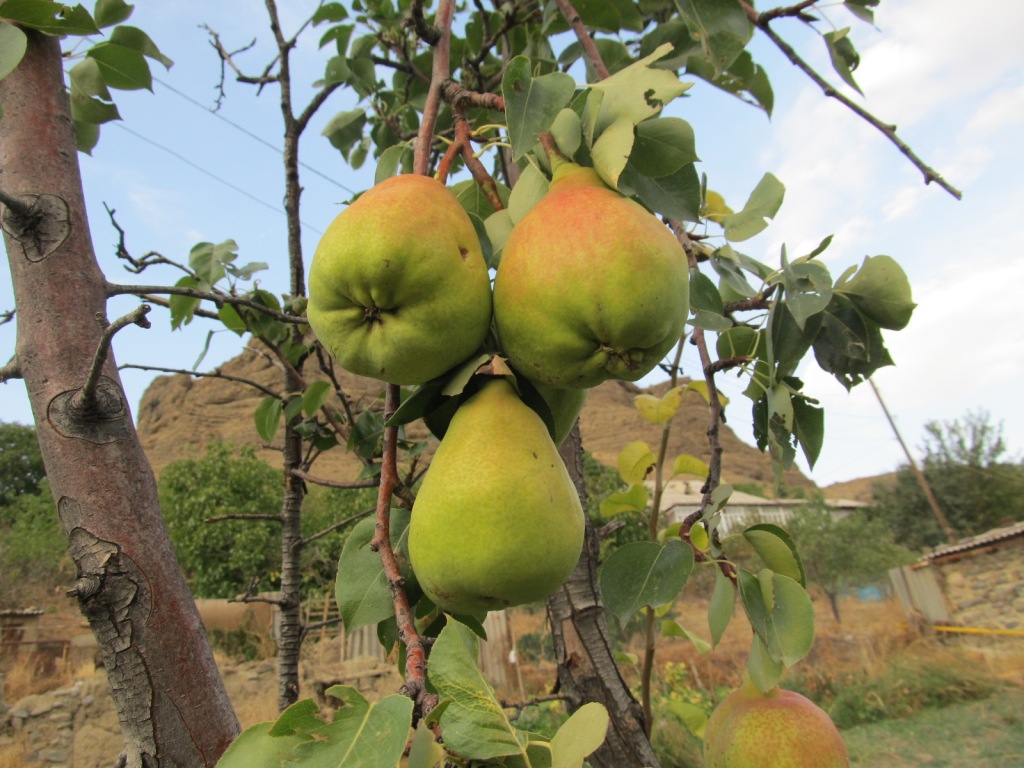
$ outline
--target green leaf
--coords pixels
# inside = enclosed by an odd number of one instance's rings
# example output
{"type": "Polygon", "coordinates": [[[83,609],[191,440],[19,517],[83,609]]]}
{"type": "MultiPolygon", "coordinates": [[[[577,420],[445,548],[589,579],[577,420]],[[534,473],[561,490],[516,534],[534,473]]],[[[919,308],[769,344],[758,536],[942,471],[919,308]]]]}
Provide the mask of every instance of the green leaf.
{"type": "Polygon", "coordinates": [[[591,702],[581,707],[560,727],[550,741],[551,761],[552,768],[582,768],[585,758],[599,748],[605,739],[610,720],[607,710],[601,703],[591,702]]]}
{"type": "Polygon", "coordinates": [[[323,130],[322,135],[328,138],[332,146],[339,150],[347,160],[352,149],[363,137],[363,129],[367,121],[366,112],[362,109],[355,109],[341,112],[332,117],[323,130]]]}
{"type": "Polygon", "coordinates": [[[885,255],[865,258],[860,268],[852,278],[841,277],[834,290],[848,297],[861,312],[883,328],[891,330],[902,330],[909,322],[916,305],[912,300],[911,287],[904,271],[894,259],[885,255]]]}
{"type": "Polygon", "coordinates": [[[78,35],[85,36],[98,33],[99,29],[89,12],[81,5],[72,6],[45,0],[6,0],[0,9],[0,17],[16,23],[20,26],[35,29],[49,35],[78,35]]]}
{"type": "Polygon", "coordinates": [[[636,126],[636,139],[629,159],[634,168],[642,175],[654,178],[658,178],[670,175],[687,164],[696,162],[699,158],[696,153],[693,127],[684,120],[676,117],[660,117],[642,122],[636,126]]]}
{"type": "Polygon", "coordinates": [[[270,443],[273,439],[279,426],[283,406],[279,398],[267,396],[257,407],[254,415],[257,432],[264,442],[270,443]]]}
{"type": "Polygon", "coordinates": [[[641,174],[629,164],[626,169],[626,180],[642,203],[656,213],[674,219],[698,222],[701,202],[700,180],[694,164],[686,164],[670,175],[657,178],[652,178],[641,174]]]}
{"type": "Polygon", "coordinates": [[[117,24],[121,23],[130,17],[134,9],[134,5],[127,4],[122,0],[97,0],[94,10],[93,17],[97,26],[101,29],[117,24]]]}
{"type": "Polygon", "coordinates": [[[672,45],[666,44],[657,48],[654,52],[602,81],[590,85],[591,92],[602,94],[602,98],[592,101],[588,99],[585,109],[584,122],[588,122],[588,112],[592,128],[587,134],[591,137],[598,136],[609,126],[624,117],[636,125],[658,114],[664,106],[687,90],[691,84],[680,82],[677,75],[664,69],[657,69],[651,66],[671,51],[672,45]]]}
{"type": "Polygon", "coordinates": [[[334,2],[329,2],[319,6],[311,18],[311,22],[315,26],[325,22],[338,22],[348,18],[348,12],[342,3],[334,2]]]}
{"type": "Polygon", "coordinates": [[[330,382],[321,380],[314,382],[308,386],[302,397],[302,409],[308,417],[313,417],[321,408],[334,389],[330,382]]]}
{"type": "Polygon", "coordinates": [[[684,474],[688,474],[703,478],[708,476],[709,469],[706,463],[697,457],[687,454],[681,454],[677,456],[673,465],[673,476],[684,474]]]}
{"type": "Polygon", "coordinates": [[[750,677],[759,690],[766,693],[777,686],[785,669],[785,665],[779,660],[773,657],[765,643],[760,636],[755,635],[752,644],[748,659],[747,671],[750,677]]]}
{"type": "MultiPolygon", "coordinates": [[[[279,768],[287,763],[298,746],[312,738],[299,729],[287,734],[271,735],[270,731],[276,726],[272,721],[255,725],[245,730],[232,742],[216,764],[216,768],[279,768]]],[[[304,712],[311,703],[315,712],[316,706],[310,699],[295,703],[281,714],[280,719],[285,719],[293,708],[301,708],[304,712]]],[[[322,725],[322,721],[315,720],[316,725],[322,725]]]]}
{"type": "MultiPolygon", "coordinates": [[[[192,321],[195,310],[200,305],[200,299],[189,296],[171,294],[168,299],[171,318],[171,324],[172,330],[180,329],[183,325],[187,325],[192,321]]],[[[198,281],[189,275],[177,280],[176,287],[190,288],[194,289],[199,287],[198,281]]]]}
{"type": "MultiPolygon", "coordinates": [[[[513,188],[509,199],[507,209],[511,222],[515,224],[519,222],[547,192],[549,185],[547,177],[531,162],[523,170],[519,179],[513,188]]],[[[490,234],[490,227],[487,232],[490,234]]]]}
{"type": "MultiPolygon", "coordinates": [[[[89,155],[98,142],[99,136],[99,126],[94,123],[75,121],[74,125],[76,136],[76,144],[79,151],[89,155]]],[[[2,105],[0,105],[0,116],[2,116],[2,105]]]]}
{"type": "Polygon", "coordinates": [[[845,0],[844,4],[849,11],[863,21],[874,24],[874,13],[872,9],[879,4],[880,0],[845,0]]]}
{"type": "Polygon", "coordinates": [[[443,765],[445,754],[444,748],[435,740],[433,733],[426,719],[422,719],[418,724],[410,746],[408,763],[407,768],[436,768],[443,765]]]}
{"type": "Polygon", "coordinates": [[[731,580],[716,568],[715,573],[715,584],[709,604],[708,613],[708,621],[713,646],[717,646],[725,632],[733,616],[735,605],[736,588],[731,580]]]}
{"type": "Polygon", "coordinates": [[[669,711],[679,718],[690,732],[698,738],[703,738],[708,718],[708,714],[699,706],[686,701],[669,700],[668,705],[669,711]]]}
{"type": "Polygon", "coordinates": [[[754,548],[767,568],[774,572],[787,576],[796,581],[802,586],[806,586],[804,569],[795,544],[791,536],[781,527],[771,524],[756,524],[745,529],[742,535],[754,548]]]}
{"type": "Polygon", "coordinates": [[[625,446],[617,456],[617,464],[620,475],[625,482],[630,485],[641,484],[655,465],[657,458],[648,445],[642,441],[633,441],[625,446]]]}
{"type": "Polygon", "coordinates": [[[755,62],[749,51],[743,51],[724,71],[716,74],[714,67],[710,61],[694,56],[689,57],[686,62],[686,73],[700,77],[721,90],[736,97],[745,102],[761,108],[770,116],[774,106],[774,93],[765,69],[755,62]]]}
{"type": "Polygon", "coordinates": [[[813,605],[805,589],[792,578],[764,569],[756,575],[740,568],[739,573],[739,589],[744,608],[755,634],[764,644],[770,658],[788,667],[805,657],[813,642],[814,618],[813,605]]]}
{"type": "Polygon", "coordinates": [[[148,65],[143,54],[133,48],[108,42],[101,42],[86,51],[86,56],[92,58],[97,62],[104,81],[108,86],[122,90],[152,89],[152,76],[148,65]]]}
{"type": "Polygon", "coordinates": [[[595,169],[604,182],[613,188],[617,188],[619,179],[629,160],[634,140],[634,130],[632,121],[628,117],[624,116],[616,120],[604,130],[592,147],[591,154],[595,169]]]}
{"type": "MultiPolygon", "coordinates": [[[[335,586],[335,594],[343,624],[348,633],[360,627],[378,623],[394,615],[393,600],[379,554],[369,548],[375,533],[375,519],[368,518],[359,522],[352,530],[342,549],[335,586]]],[[[389,527],[392,546],[404,574],[412,575],[408,568],[407,543],[410,512],[403,508],[393,508],[390,515],[389,527]]]]}
{"type": "Polygon", "coordinates": [[[752,192],[742,211],[724,217],[722,221],[726,238],[733,242],[747,240],[767,228],[766,219],[771,219],[776,215],[783,201],[785,189],[781,182],[772,174],[766,173],[752,192]]]}
{"type": "Polygon", "coordinates": [[[696,311],[701,310],[710,311],[719,315],[724,315],[724,304],[718,288],[711,279],[698,270],[690,270],[690,305],[692,310],[696,311]]]}
{"type": "Polygon", "coordinates": [[[402,143],[389,147],[381,153],[376,170],[374,183],[377,184],[388,178],[397,174],[402,166],[403,160],[411,158],[412,154],[411,148],[408,144],[402,143]]]}
{"type": "Polygon", "coordinates": [[[108,102],[113,99],[103,77],[98,62],[94,59],[85,57],[69,71],[69,75],[73,89],[90,96],[98,96],[108,102]]]}
{"type": "Polygon", "coordinates": [[[353,687],[333,686],[324,693],[346,702],[337,711],[333,720],[311,732],[313,739],[303,742],[294,750],[294,762],[306,768],[393,768],[398,765],[408,741],[412,718],[413,702],[410,697],[394,694],[369,704],[353,687]]]}
{"type": "Polygon", "coordinates": [[[573,157],[582,143],[582,125],[580,117],[572,108],[565,108],[557,115],[550,128],[550,132],[560,151],[568,157],[573,157]]]}
{"type": "Polygon", "coordinates": [[[693,36],[699,39],[705,58],[712,64],[716,76],[725,71],[745,49],[753,34],[753,26],[747,17],[742,4],[731,0],[675,0],[675,5],[680,14],[687,22],[693,36]]]}
{"type": "Polygon", "coordinates": [[[615,550],[607,559],[601,568],[600,577],[601,590],[607,606],[624,625],[634,613],[646,606],[655,607],[671,602],[685,585],[694,561],[693,550],[678,539],[664,544],[647,541],[630,542],[615,550]]]}
{"type": "Polygon", "coordinates": [[[602,516],[607,517],[626,512],[639,512],[646,509],[649,499],[649,492],[645,486],[638,484],[632,486],[626,491],[613,493],[601,502],[600,511],[602,516]]]}
{"type": "Polygon", "coordinates": [[[662,635],[666,637],[681,637],[690,641],[691,643],[700,654],[705,654],[711,651],[712,647],[709,643],[680,625],[676,621],[669,619],[662,620],[661,629],[662,635]]]}
{"type": "Polygon", "coordinates": [[[23,58],[27,45],[27,37],[21,29],[5,22],[0,21],[0,79],[4,78],[14,70],[23,58]]]}
{"type": "Polygon", "coordinates": [[[839,74],[843,81],[863,95],[852,74],[859,64],[860,57],[848,36],[850,28],[845,28],[828,32],[823,34],[834,70],[839,74]]]}
{"type": "Polygon", "coordinates": [[[526,755],[526,739],[513,725],[497,699],[493,689],[477,666],[478,650],[478,638],[468,627],[453,619],[449,619],[437,638],[431,651],[428,675],[431,683],[443,699],[451,699],[441,715],[439,724],[444,743],[448,749],[466,758],[484,760],[511,755],[526,755]]]}
{"type": "Polygon", "coordinates": [[[136,51],[149,58],[159,62],[169,69],[174,63],[171,59],[163,55],[149,36],[143,30],[130,26],[123,25],[115,28],[110,37],[110,42],[136,51]]]}
{"type": "Polygon", "coordinates": [[[761,337],[760,333],[752,328],[745,326],[736,326],[719,334],[716,343],[716,353],[720,360],[732,359],[742,357],[754,358],[759,351],[761,337]]]}
{"type": "Polygon", "coordinates": [[[822,369],[833,374],[840,383],[848,389],[873,374],[878,368],[894,364],[884,344],[879,326],[872,321],[863,317],[851,301],[844,296],[837,294],[823,315],[821,331],[814,339],[813,347],[816,360],[822,369]]]}
{"type": "Polygon", "coordinates": [[[794,433],[802,449],[809,468],[813,468],[820,454],[824,439],[824,409],[814,406],[806,397],[794,397],[792,402],[794,413],[794,433]]]}
{"type": "Polygon", "coordinates": [[[537,144],[540,133],[547,131],[574,93],[576,86],[575,80],[565,73],[554,72],[538,77],[533,77],[531,60],[525,56],[515,56],[509,64],[502,79],[502,94],[505,102],[508,131],[513,150],[513,161],[517,161],[537,144]]]}
{"type": "Polygon", "coordinates": [[[91,123],[98,125],[114,120],[121,119],[117,106],[83,94],[76,89],[72,89],[70,96],[70,104],[73,119],[77,122],[91,123]]]}
{"type": "Polygon", "coordinates": [[[225,303],[218,309],[218,314],[221,321],[228,329],[240,336],[244,334],[247,330],[247,326],[235,307],[231,304],[225,303]]]}
{"type": "Polygon", "coordinates": [[[792,264],[787,261],[783,252],[783,283],[786,294],[785,303],[799,329],[803,330],[808,319],[824,310],[829,304],[833,293],[830,274],[825,266],[813,261],[792,264]]]}

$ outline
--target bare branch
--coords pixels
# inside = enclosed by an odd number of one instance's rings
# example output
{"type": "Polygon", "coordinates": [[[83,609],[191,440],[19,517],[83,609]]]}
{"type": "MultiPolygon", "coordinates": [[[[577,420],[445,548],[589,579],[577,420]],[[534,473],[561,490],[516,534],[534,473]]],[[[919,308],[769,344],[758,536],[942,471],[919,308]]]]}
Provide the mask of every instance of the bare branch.
{"type": "Polygon", "coordinates": [[[104,206],[112,225],[118,233],[118,243],[116,249],[116,257],[132,265],[124,267],[128,271],[138,275],[150,266],[161,264],[172,266],[191,276],[196,277],[195,272],[188,267],[165,257],[160,253],[153,251],[148,252],[138,259],[132,257],[126,246],[126,234],[115,218],[116,210],[111,208],[104,202],[104,206]]]}
{"type": "Polygon", "coordinates": [[[751,22],[767,36],[791,62],[801,70],[820,88],[824,95],[835,99],[887,137],[912,164],[923,173],[925,184],[935,183],[957,199],[962,199],[962,192],[945,181],[939,173],[928,165],[901,139],[897,135],[895,125],[885,123],[846,96],[827,81],[784,40],[772,29],[769,23],[775,17],[768,14],[760,14],[744,1],[744,7],[751,22]]]}
{"type": "Polygon", "coordinates": [[[209,292],[183,286],[142,285],[143,286],[106,283],[106,296],[125,295],[163,294],[187,296],[199,299],[209,301],[220,307],[226,304],[244,307],[260,312],[281,322],[299,325],[309,322],[306,318],[278,311],[245,297],[216,292],[209,292]]]}
{"type": "Polygon", "coordinates": [[[571,697],[563,694],[551,694],[549,695],[540,696],[521,702],[508,702],[503,700],[499,703],[503,709],[512,709],[513,711],[509,716],[509,720],[516,720],[527,707],[534,706],[547,702],[558,701],[571,701],[571,697]]]}
{"type": "Polygon", "coordinates": [[[28,218],[32,216],[34,208],[32,201],[11,194],[0,188],[0,202],[15,215],[22,218],[28,218]]]}
{"type": "Polygon", "coordinates": [[[9,380],[23,378],[20,366],[17,356],[15,354],[6,365],[0,368],[0,383],[5,383],[9,380]]]}
{"type": "Polygon", "coordinates": [[[498,94],[490,93],[480,93],[468,89],[455,80],[448,78],[442,84],[441,88],[444,99],[456,109],[464,110],[470,107],[484,108],[504,112],[505,106],[503,97],[498,94]]]}
{"type": "MultiPolygon", "coordinates": [[[[125,327],[133,324],[146,329],[150,328],[151,324],[146,316],[152,308],[148,305],[143,304],[134,310],[119,318],[105,328],[102,334],[85,384],[74,396],[72,403],[73,407],[78,410],[90,410],[96,405],[96,390],[103,367],[106,362],[113,337],[116,333],[125,327]]],[[[97,320],[104,322],[103,313],[97,313],[97,320]]]]}
{"type": "Polygon", "coordinates": [[[310,475],[306,471],[299,469],[293,469],[290,474],[306,482],[322,486],[348,490],[373,488],[378,487],[380,481],[376,480],[348,481],[337,481],[310,475]]]}
{"type": "Polygon", "coordinates": [[[254,514],[233,513],[207,518],[203,520],[203,524],[209,524],[231,520],[261,520],[282,523],[280,515],[270,514],[254,514]]]}
{"type": "Polygon", "coordinates": [[[375,512],[375,508],[371,508],[337,522],[326,528],[301,540],[301,546],[305,546],[312,542],[346,526],[352,523],[363,519],[369,516],[375,512]]]}
{"type": "Polygon", "coordinates": [[[603,80],[609,77],[609,71],[602,57],[581,18],[570,0],[556,0],[557,6],[575,34],[583,49],[584,54],[594,73],[597,80],[603,80]]]}
{"type": "Polygon", "coordinates": [[[256,382],[251,380],[229,375],[216,371],[205,373],[190,370],[132,364],[119,365],[119,370],[130,369],[176,374],[182,374],[197,378],[216,378],[246,385],[255,389],[270,397],[280,399],[280,395],[272,390],[256,382]]]}
{"type": "Polygon", "coordinates": [[[12,309],[4,312],[0,312],[0,325],[3,325],[13,320],[16,314],[16,309],[12,309]]]}
{"type": "Polygon", "coordinates": [[[442,30],[437,27],[429,25],[426,21],[424,14],[424,0],[414,0],[410,12],[410,17],[407,23],[423,41],[432,46],[436,46],[440,41],[443,34],[442,30]]]}
{"type": "MultiPolygon", "coordinates": [[[[425,175],[429,174],[430,150],[442,94],[442,86],[450,77],[450,31],[454,7],[454,0],[441,0],[436,17],[440,33],[433,54],[431,82],[424,107],[414,153],[414,173],[425,175]]],[[[414,18],[417,5],[422,14],[422,2],[415,2],[413,8],[414,18]]]]}

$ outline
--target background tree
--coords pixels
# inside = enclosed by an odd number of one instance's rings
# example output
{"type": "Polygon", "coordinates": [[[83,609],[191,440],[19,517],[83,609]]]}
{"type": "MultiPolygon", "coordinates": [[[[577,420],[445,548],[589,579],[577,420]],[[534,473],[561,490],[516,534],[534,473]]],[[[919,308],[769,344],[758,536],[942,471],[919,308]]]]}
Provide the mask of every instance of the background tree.
{"type": "Polygon", "coordinates": [[[817,586],[826,594],[836,621],[841,622],[839,595],[844,591],[884,581],[888,569],[913,562],[917,557],[911,550],[897,543],[893,532],[882,519],[870,517],[866,512],[857,510],[840,517],[820,500],[798,512],[786,526],[799,548],[808,582],[817,586]]]}
{"type": "MultiPolygon", "coordinates": [[[[1024,463],[1008,455],[1001,424],[994,424],[988,412],[980,411],[946,422],[933,421],[927,424],[920,467],[949,523],[960,537],[975,535],[1005,523],[1024,519],[1024,463]]],[[[934,516],[915,475],[909,466],[902,466],[893,481],[876,485],[871,515],[887,522],[901,544],[918,551],[944,543],[946,539],[934,516]]]]}
{"type": "Polygon", "coordinates": [[[45,475],[45,471],[35,429],[31,427],[14,423],[0,423],[0,505],[6,505],[22,494],[32,494],[37,495],[42,492],[40,484],[45,475]]]}

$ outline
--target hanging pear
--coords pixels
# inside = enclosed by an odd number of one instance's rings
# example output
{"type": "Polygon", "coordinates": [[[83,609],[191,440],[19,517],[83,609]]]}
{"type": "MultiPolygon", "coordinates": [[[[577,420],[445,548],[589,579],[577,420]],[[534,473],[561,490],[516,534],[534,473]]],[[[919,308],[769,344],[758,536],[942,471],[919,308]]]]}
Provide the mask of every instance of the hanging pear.
{"type": "Polygon", "coordinates": [[[494,318],[501,344],[515,370],[533,380],[562,388],[592,388],[606,379],[637,380],[652,370],[672,348],[682,334],[688,314],[688,263],[683,249],[670,230],[642,206],[606,186],[595,171],[553,156],[554,173],[548,193],[516,224],[505,245],[494,286],[494,318]]]}
{"type": "Polygon", "coordinates": [[[410,524],[408,545],[411,562],[421,588],[434,603],[449,613],[476,614],[543,599],[560,586],[574,569],[583,548],[584,520],[580,499],[542,419],[520,400],[512,385],[504,378],[490,379],[457,410],[435,454],[416,499],[410,524]]]}
{"type": "Polygon", "coordinates": [[[386,179],[363,194],[336,217],[323,236],[314,254],[309,277],[308,321],[321,342],[344,369],[394,384],[415,385],[439,376],[474,354],[489,332],[491,317],[490,277],[473,224],[453,193],[436,179],[418,175],[402,175],[386,179]]]}

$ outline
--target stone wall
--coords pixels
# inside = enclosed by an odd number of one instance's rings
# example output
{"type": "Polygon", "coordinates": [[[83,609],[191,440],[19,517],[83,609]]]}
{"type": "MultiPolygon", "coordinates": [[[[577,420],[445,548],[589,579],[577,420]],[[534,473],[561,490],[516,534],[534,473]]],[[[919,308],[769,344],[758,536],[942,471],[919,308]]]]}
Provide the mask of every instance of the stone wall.
{"type": "Polygon", "coordinates": [[[959,626],[989,629],[1024,630],[1024,537],[1017,537],[981,550],[972,551],[933,565],[942,582],[953,621],[959,626]]]}

